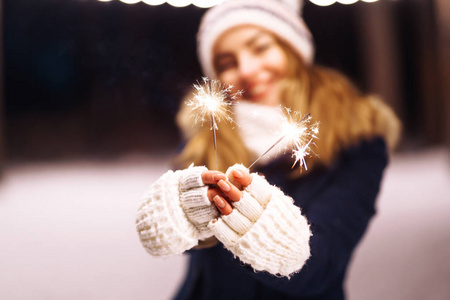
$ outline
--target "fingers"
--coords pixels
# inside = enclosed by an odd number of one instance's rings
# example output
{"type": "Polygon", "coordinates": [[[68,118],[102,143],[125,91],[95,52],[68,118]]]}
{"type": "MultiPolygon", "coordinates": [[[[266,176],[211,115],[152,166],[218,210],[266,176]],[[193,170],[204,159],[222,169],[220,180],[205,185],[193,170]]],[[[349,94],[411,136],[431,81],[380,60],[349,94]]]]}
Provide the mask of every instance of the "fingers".
{"type": "Polygon", "coordinates": [[[207,194],[207,195],[211,202],[215,203],[214,204],[220,212],[224,215],[229,215],[232,211],[233,209],[229,202],[222,196],[220,195],[224,195],[224,192],[218,187],[216,188],[208,189],[207,194]]]}
{"type": "Polygon", "coordinates": [[[235,186],[229,182],[224,180],[219,180],[217,184],[220,189],[222,192],[227,198],[229,200],[233,202],[239,201],[240,200],[242,196],[242,192],[235,186]]]}
{"type": "Polygon", "coordinates": [[[232,175],[235,180],[245,188],[246,187],[251,184],[252,180],[252,176],[249,174],[247,170],[233,169],[231,172],[232,175]]]}
{"type": "Polygon", "coordinates": [[[217,184],[218,181],[222,179],[223,180],[227,179],[226,178],[226,175],[221,172],[217,171],[206,171],[202,173],[201,176],[203,183],[207,185],[212,184],[217,184]]]}
{"type": "Polygon", "coordinates": [[[232,212],[232,208],[230,204],[222,197],[218,195],[216,195],[213,199],[214,203],[219,210],[223,215],[228,215],[232,212]]]}
{"type": "Polygon", "coordinates": [[[214,202],[214,200],[213,200],[215,196],[220,195],[221,195],[221,192],[219,188],[209,188],[207,192],[207,196],[210,202],[214,202]]]}
{"type": "MultiPolygon", "coordinates": [[[[216,185],[216,188],[209,188],[207,194],[208,197],[215,205],[223,215],[229,215],[232,211],[232,207],[229,202],[235,202],[239,201],[242,197],[242,192],[233,184],[228,181],[226,175],[218,171],[206,171],[201,174],[202,180],[204,184],[211,185],[216,185]]],[[[252,179],[248,172],[240,170],[233,170],[233,176],[237,182],[245,187],[251,183],[252,179]]]]}

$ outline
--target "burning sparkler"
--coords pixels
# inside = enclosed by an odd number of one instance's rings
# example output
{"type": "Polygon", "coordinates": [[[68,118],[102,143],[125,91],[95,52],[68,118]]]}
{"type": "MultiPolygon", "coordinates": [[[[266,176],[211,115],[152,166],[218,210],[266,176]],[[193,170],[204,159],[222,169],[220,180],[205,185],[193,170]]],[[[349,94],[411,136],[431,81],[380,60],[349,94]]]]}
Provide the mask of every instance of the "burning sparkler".
{"type": "Polygon", "coordinates": [[[292,166],[293,168],[298,162],[301,169],[303,166],[307,171],[307,167],[305,157],[309,155],[311,150],[310,145],[315,143],[312,141],[317,138],[319,124],[317,123],[311,124],[311,117],[309,113],[301,118],[301,115],[297,112],[293,112],[289,109],[285,108],[286,113],[280,129],[281,137],[266,151],[249,166],[249,169],[280,142],[284,141],[284,148],[286,152],[290,148],[292,151],[292,156],[295,160],[292,166]]]}
{"type": "Polygon", "coordinates": [[[232,86],[225,87],[217,80],[210,80],[207,78],[203,78],[203,84],[194,84],[194,87],[197,91],[192,99],[188,100],[187,105],[191,107],[192,112],[195,119],[195,123],[201,123],[201,126],[207,120],[209,119],[211,124],[211,129],[213,133],[214,146],[216,163],[216,170],[217,168],[217,155],[216,134],[216,130],[218,130],[218,123],[223,119],[226,121],[233,122],[233,118],[231,116],[231,108],[232,102],[236,97],[236,95],[231,93],[232,86]]]}

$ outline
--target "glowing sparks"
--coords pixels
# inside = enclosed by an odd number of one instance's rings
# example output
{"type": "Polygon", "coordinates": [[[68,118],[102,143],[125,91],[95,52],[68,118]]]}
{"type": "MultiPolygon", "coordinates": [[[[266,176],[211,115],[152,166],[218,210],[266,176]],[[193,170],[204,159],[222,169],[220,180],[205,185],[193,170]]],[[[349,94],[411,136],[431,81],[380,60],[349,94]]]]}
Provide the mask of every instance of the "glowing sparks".
{"type": "Polygon", "coordinates": [[[210,80],[206,78],[203,78],[203,84],[194,84],[194,87],[197,91],[192,99],[188,100],[187,105],[191,107],[192,115],[195,119],[196,124],[200,122],[202,126],[208,118],[211,122],[211,129],[213,132],[213,136],[216,165],[216,169],[218,169],[216,135],[216,130],[218,130],[218,123],[223,119],[230,122],[234,122],[231,116],[231,105],[236,96],[231,93],[232,87],[233,86],[223,87],[218,80],[210,80]]]}
{"type": "Polygon", "coordinates": [[[286,112],[284,121],[282,124],[281,128],[285,141],[285,150],[292,149],[292,156],[295,160],[292,166],[293,168],[298,162],[301,169],[303,166],[307,171],[307,167],[305,157],[309,156],[312,151],[310,146],[314,144],[314,139],[318,139],[319,124],[315,123],[311,124],[312,117],[308,114],[301,118],[300,112],[291,112],[291,110],[286,108],[286,112]]]}
{"type": "Polygon", "coordinates": [[[250,165],[249,169],[258,161],[278,144],[283,141],[281,145],[285,153],[290,149],[292,152],[292,156],[295,160],[292,166],[293,168],[298,162],[300,167],[307,169],[305,157],[309,156],[312,151],[310,146],[314,144],[314,139],[317,139],[319,127],[318,123],[311,124],[312,117],[308,114],[302,117],[300,113],[296,112],[291,112],[291,110],[285,107],[285,113],[278,134],[281,137],[266,151],[250,165]]]}
{"type": "Polygon", "coordinates": [[[203,84],[194,84],[196,92],[192,99],[188,100],[187,104],[191,109],[193,114],[192,115],[195,119],[195,123],[201,123],[202,126],[205,121],[211,120],[211,130],[218,130],[218,123],[222,120],[233,122],[231,110],[232,101],[235,99],[236,95],[231,94],[232,86],[226,87],[222,86],[218,80],[210,80],[206,78],[203,78],[203,84]]]}

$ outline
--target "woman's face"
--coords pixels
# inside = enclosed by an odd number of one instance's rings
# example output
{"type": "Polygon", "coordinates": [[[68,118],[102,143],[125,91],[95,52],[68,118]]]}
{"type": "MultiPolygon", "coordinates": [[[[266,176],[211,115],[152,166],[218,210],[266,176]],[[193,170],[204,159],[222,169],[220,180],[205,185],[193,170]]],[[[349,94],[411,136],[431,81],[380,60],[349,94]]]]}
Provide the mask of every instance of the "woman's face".
{"type": "Polygon", "coordinates": [[[269,32],[256,26],[249,25],[234,28],[224,33],[217,41],[214,48],[214,67],[219,80],[225,84],[233,86],[233,92],[243,91],[242,99],[266,105],[275,106],[281,103],[279,95],[279,90],[280,82],[287,76],[287,56],[274,36],[269,32]]]}

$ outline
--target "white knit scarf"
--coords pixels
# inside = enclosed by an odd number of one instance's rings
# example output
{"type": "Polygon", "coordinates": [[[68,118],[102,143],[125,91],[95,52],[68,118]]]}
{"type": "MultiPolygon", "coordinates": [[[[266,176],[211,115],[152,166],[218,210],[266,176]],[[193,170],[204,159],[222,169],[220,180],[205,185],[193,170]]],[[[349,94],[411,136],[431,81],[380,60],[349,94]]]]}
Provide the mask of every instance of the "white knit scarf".
{"type": "MultiPolygon", "coordinates": [[[[279,138],[279,129],[283,119],[283,114],[280,107],[276,107],[252,103],[247,101],[242,101],[233,106],[234,109],[235,119],[238,126],[239,133],[244,143],[254,157],[253,159],[257,158],[270,148],[279,138]]],[[[266,164],[275,158],[277,154],[284,153],[284,146],[280,143],[259,160],[258,164],[262,165],[266,164]]]]}

